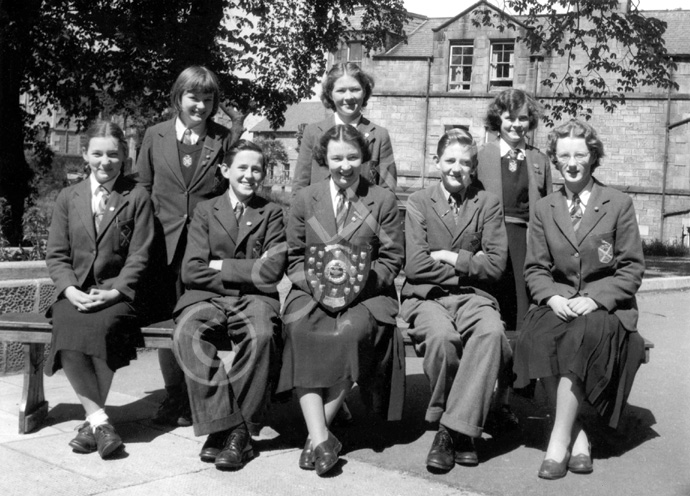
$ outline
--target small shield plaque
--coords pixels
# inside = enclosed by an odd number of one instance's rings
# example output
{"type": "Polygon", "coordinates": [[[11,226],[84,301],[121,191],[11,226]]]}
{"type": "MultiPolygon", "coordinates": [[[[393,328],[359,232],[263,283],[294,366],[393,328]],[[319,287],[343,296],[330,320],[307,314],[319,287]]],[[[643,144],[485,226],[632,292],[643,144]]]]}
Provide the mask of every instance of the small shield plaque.
{"type": "Polygon", "coordinates": [[[353,245],[341,240],[338,244],[317,244],[309,246],[305,258],[305,274],[312,291],[313,298],[331,311],[336,311],[346,307],[357,297],[365,285],[371,265],[371,250],[369,246],[353,245]]]}
{"type": "Polygon", "coordinates": [[[598,252],[600,263],[607,264],[611,262],[613,258],[613,249],[612,244],[606,241],[602,240],[601,244],[598,248],[598,252]]]}

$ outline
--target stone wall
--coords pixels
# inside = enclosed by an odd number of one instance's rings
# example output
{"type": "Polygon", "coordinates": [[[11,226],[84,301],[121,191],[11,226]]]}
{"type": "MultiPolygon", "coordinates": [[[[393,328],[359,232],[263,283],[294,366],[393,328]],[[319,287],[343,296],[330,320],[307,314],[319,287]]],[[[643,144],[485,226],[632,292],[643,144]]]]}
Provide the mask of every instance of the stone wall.
{"type": "MultiPolygon", "coordinates": [[[[37,313],[44,313],[53,302],[55,290],[52,280],[48,276],[47,269],[44,262],[2,262],[0,266],[0,314],[12,312],[37,313]]],[[[0,375],[21,371],[24,359],[22,345],[17,343],[0,342],[0,375]]]]}

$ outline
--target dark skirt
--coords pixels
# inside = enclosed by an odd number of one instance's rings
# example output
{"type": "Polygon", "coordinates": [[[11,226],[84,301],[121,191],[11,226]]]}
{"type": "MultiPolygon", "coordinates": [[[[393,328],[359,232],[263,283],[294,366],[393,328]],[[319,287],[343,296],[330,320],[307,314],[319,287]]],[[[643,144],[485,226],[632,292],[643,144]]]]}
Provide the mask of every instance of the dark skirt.
{"type": "Polygon", "coordinates": [[[377,372],[377,348],[390,348],[383,341],[392,341],[393,333],[388,326],[379,325],[366,307],[360,303],[334,313],[329,312],[315,302],[311,296],[293,288],[293,294],[288,299],[283,313],[285,345],[283,355],[283,363],[277,392],[287,391],[296,387],[307,388],[326,388],[334,386],[343,381],[366,382],[377,372]]]}
{"type": "Polygon", "coordinates": [[[523,329],[519,336],[514,357],[515,389],[526,388],[536,378],[574,374],[583,384],[585,398],[612,427],[616,428],[631,389],[635,375],[644,358],[644,339],[636,332],[628,332],[621,324],[616,315],[600,309],[567,322],[562,321],[548,306],[540,306],[529,311],[525,318],[523,329]]]}
{"type": "Polygon", "coordinates": [[[98,311],[89,313],[80,312],[64,297],[53,304],[50,311],[53,325],[51,347],[45,368],[45,375],[51,376],[62,367],[60,356],[60,350],[78,351],[86,355],[105,360],[109,368],[114,371],[129,364],[131,360],[136,359],[136,348],[144,346],[138,320],[130,303],[121,302],[98,311]]]}

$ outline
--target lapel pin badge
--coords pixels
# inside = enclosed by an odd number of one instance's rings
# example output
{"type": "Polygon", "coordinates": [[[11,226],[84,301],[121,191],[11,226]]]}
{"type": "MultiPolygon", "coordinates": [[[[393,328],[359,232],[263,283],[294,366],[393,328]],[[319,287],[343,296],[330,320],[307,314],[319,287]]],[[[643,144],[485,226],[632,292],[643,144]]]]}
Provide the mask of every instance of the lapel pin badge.
{"type": "Polygon", "coordinates": [[[599,211],[599,207],[597,206],[595,206],[594,209],[595,212],[598,212],[599,211]]]}
{"type": "Polygon", "coordinates": [[[112,211],[114,210],[114,207],[112,206],[110,206],[109,210],[112,211]]]}
{"type": "Polygon", "coordinates": [[[247,226],[251,226],[252,224],[252,222],[251,221],[247,221],[246,224],[247,226]]]}

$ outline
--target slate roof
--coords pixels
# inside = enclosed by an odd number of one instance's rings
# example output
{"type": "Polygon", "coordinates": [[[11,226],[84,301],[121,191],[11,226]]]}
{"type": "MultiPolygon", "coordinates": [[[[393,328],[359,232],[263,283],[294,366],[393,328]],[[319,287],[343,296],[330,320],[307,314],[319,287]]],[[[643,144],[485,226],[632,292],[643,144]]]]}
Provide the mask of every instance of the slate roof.
{"type": "Polygon", "coordinates": [[[288,107],[285,116],[285,124],[281,127],[275,130],[271,128],[269,121],[266,119],[261,120],[258,124],[248,131],[253,133],[262,132],[297,132],[298,125],[303,123],[307,124],[323,120],[330,113],[320,101],[309,102],[303,102],[288,107]]]}
{"type": "MultiPolygon", "coordinates": [[[[479,2],[454,17],[429,18],[408,36],[407,44],[400,43],[387,52],[385,56],[406,57],[424,57],[431,56],[433,51],[433,39],[434,31],[447,25],[476,8],[478,4],[484,2],[479,2]]],[[[690,55],[690,37],[689,33],[690,21],[690,10],[678,10],[671,10],[641,11],[642,14],[648,17],[654,17],[667,23],[667,29],[664,37],[669,54],[682,55],[690,55]]],[[[522,16],[511,16],[519,24],[522,16]]],[[[489,7],[496,8],[488,3],[489,7]]]]}

